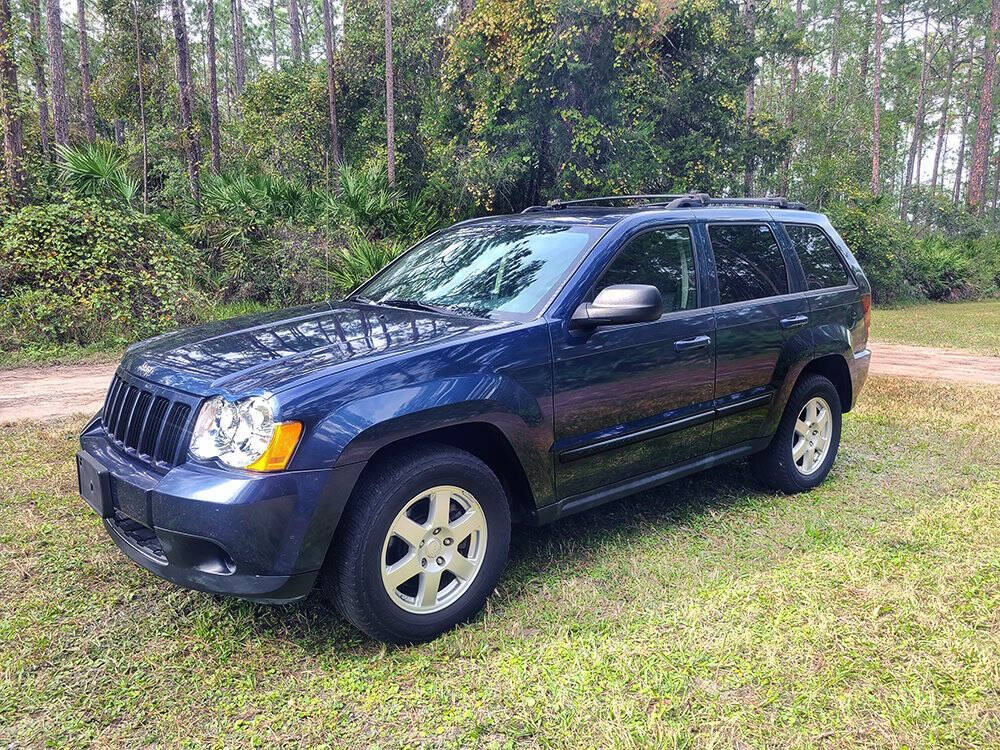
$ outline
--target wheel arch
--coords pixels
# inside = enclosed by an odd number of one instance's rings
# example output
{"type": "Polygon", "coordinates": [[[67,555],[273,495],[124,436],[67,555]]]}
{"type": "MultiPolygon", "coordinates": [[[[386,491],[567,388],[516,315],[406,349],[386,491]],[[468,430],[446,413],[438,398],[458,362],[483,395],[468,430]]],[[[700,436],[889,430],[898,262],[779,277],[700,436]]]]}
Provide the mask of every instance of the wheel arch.
{"type": "Polygon", "coordinates": [[[484,462],[498,478],[503,486],[509,502],[512,520],[523,521],[536,510],[536,497],[527,473],[511,442],[500,428],[488,421],[473,421],[439,427],[399,437],[380,446],[374,451],[354,486],[361,486],[365,479],[380,464],[391,459],[393,454],[413,445],[435,443],[447,445],[472,454],[484,462]]]}
{"type": "Polygon", "coordinates": [[[849,367],[843,354],[828,354],[815,358],[807,363],[796,379],[795,385],[809,374],[816,374],[821,375],[831,381],[837,390],[841,403],[841,413],[848,413],[853,408],[853,384],[849,367]]]}

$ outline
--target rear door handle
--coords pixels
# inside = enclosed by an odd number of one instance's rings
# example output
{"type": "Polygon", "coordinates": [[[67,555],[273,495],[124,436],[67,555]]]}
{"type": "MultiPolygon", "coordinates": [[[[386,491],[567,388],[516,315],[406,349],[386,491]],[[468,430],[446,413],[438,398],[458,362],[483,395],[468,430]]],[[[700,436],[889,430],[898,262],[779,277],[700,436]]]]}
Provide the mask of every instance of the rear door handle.
{"type": "Polygon", "coordinates": [[[804,315],[795,316],[786,318],[780,320],[780,325],[782,329],[791,329],[803,327],[808,324],[808,316],[804,315]]]}
{"type": "Polygon", "coordinates": [[[675,352],[681,352],[705,348],[709,346],[711,342],[711,338],[705,335],[701,335],[693,338],[675,341],[673,345],[675,352]]]}

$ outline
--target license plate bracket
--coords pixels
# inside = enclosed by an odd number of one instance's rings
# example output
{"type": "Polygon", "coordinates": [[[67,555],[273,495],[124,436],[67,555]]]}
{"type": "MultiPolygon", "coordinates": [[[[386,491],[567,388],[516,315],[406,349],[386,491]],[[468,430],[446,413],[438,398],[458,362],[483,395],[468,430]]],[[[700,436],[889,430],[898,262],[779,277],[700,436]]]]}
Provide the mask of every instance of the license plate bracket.
{"type": "Polygon", "coordinates": [[[113,513],[109,472],[100,465],[90,455],[83,451],[79,451],[76,456],[77,462],[79,493],[95,512],[103,518],[109,518],[113,513]]]}

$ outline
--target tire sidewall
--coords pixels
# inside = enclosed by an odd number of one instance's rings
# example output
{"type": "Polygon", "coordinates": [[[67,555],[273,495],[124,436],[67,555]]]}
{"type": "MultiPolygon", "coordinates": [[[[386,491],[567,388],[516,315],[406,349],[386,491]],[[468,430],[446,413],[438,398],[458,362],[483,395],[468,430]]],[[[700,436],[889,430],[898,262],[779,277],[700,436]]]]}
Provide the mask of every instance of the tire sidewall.
{"type": "Polygon", "coordinates": [[[469,619],[478,612],[497,583],[507,558],[510,536],[510,517],[507,502],[501,485],[485,465],[480,468],[472,464],[434,462],[422,467],[396,486],[385,488],[364,536],[360,571],[367,603],[379,623],[402,641],[418,641],[433,637],[454,625],[469,619]],[[388,530],[402,508],[417,495],[439,484],[456,486],[472,494],[483,509],[487,526],[487,543],[483,563],[471,586],[453,603],[441,610],[426,614],[408,612],[395,604],[383,585],[381,574],[383,547],[388,530]]]}
{"type": "Polygon", "coordinates": [[[842,425],[842,412],[839,394],[835,386],[827,379],[821,376],[816,376],[803,383],[801,387],[796,389],[786,411],[778,438],[782,441],[780,449],[786,452],[785,459],[789,479],[802,490],[808,490],[821,484],[830,472],[838,454],[842,425]],[[828,404],[833,422],[831,436],[831,445],[819,469],[808,475],[802,474],[798,469],[791,454],[795,422],[802,409],[808,401],[817,396],[823,398],[828,404]]]}

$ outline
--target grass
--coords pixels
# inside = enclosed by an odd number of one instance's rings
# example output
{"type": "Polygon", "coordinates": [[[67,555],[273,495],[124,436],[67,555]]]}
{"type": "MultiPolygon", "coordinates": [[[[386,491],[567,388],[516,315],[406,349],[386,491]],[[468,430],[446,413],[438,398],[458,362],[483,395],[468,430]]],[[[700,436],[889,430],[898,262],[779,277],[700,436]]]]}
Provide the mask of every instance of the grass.
{"type": "MultiPolygon", "coordinates": [[[[0,368],[27,367],[37,367],[50,365],[111,363],[119,361],[126,346],[120,340],[109,340],[82,345],[77,343],[47,344],[35,344],[13,351],[0,351],[0,368]]],[[[273,310],[275,307],[253,302],[233,302],[231,303],[213,303],[197,310],[195,319],[203,322],[221,320],[273,310]]]]}
{"type": "Polygon", "coordinates": [[[113,545],[75,492],[72,460],[80,421],[45,427],[24,423],[0,434],[0,746],[100,746],[557,747],[983,747],[1000,745],[1000,465],[996,451],[1000,422],[979,417],[996,407],[998,390],[872,378],[857,410],[845,419],[843,450],[828,482],[811,493],[790,497],[762,493],[739,463],[539,529],[516,530],[509,567],[484,616],[430,644],[389,649],[361,637],[318,601],[270,608],[178,589],[133,566],[113,545]]]}
{"type": "Polygon", "coordinates": [[[1000,300],[960,303],[934,303],[898,308],[877,308],[873,310],[872,338],[881,342],[966,350],[973,353],[990,356],[1000,356],[1000,300]]]}

